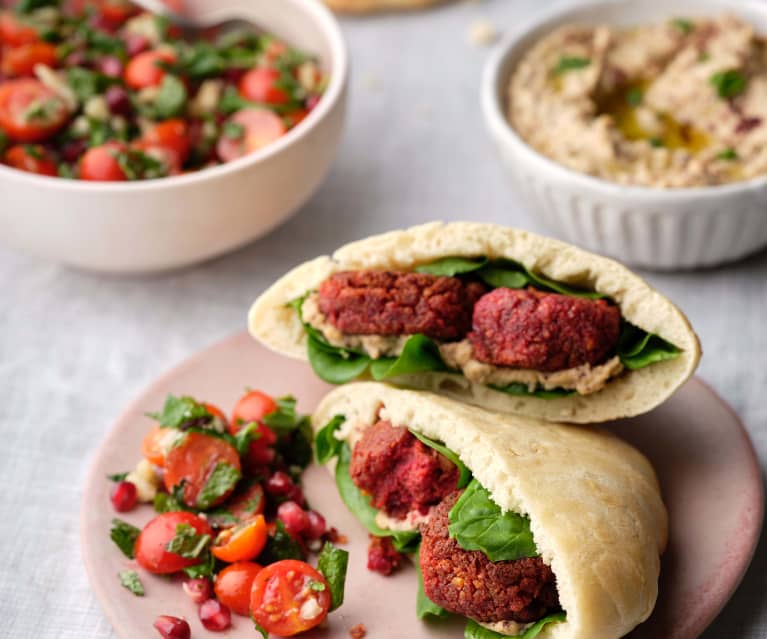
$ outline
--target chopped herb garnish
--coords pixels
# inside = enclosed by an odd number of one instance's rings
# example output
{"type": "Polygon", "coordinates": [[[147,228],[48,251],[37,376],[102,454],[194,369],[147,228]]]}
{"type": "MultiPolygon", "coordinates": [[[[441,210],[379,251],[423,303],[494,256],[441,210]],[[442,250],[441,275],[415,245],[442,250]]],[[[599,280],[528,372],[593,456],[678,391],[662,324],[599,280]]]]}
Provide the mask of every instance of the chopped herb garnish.
{"type": "Polygon", "coordinates": [[[246,131],[245,127],[241,124],[237,122],[231,121],[227,121],[223,126],[223,135],[229,139],[238,140],[242,139],[245,135],[246,131]]]}
{"type": "Polygon", "coordinates": [[[640,88],[634,87],[629,90],[626,95],[626,101],[630,106],[635,107],[639,106],[642,102],[644,97],[643,92],[640,88]]]}
{"type": "Polygon", "coordinates": [[[731,99],[741,94],[746,90],[747,84],[747,78],[743,73],[737,70],[732,69],[730,70],[717,72],[712,75],[709,80],[710,84],[714,87],[719,97],[725,99],[731,99]]]}
{"type": "Polygon", "coordinates": [[[555,75],[559,75],[574,70],[578,70],[586,68],[591,64],[591,60],[589,58],[579,57],[572,57],[562,56],[553,70],[555,75]]]}
{"type": "Polygon", "coordinates": [[[195,559],[200,557],[203,552],[207,549],[211,539],[210,534],[199,534],[194,527],[187,523],[181,523],[176,526],[175,535],[171,541],[166,544],[167,551],[188,559],[195,559]]]}
{"type": "Polygon", "coordinates": [[[168,395],[162,410],[160,413],[147,413],[147,416],[157,420],[162,427],[175,428],[180,428],[184,425],[190,422],[195,422],[205,418],[209,419],[213,417],[204,405],[198,402],[194,398],[187,396],[177,397],[173,395],[168,395]]]}
{"type": "Polygon", "coordinates": [[[26,144],[23,148],[24,148],[26,154],[31,157],[35,159],[41,160],[45,157],[39,146],[34,145],[30,144],[26,144]]]}
{"type": "Polygon", "coordinates": [[[184,110],[188,96],[187,90],[183,82],[177,77],[173,75],[167,74],[163,79],[160,89],[153,103],[155,116],[160,119],[166,119],[178,116],[184,110]]]}
{"type": "Polygon", "coordinates": [[[133,559],[135,555],[134,549],[136,540],[141,531],[138,528],[115,517],[112,521],[112,527],[110,531],[110,537],[113,541],[127,558],[133,559]]]}
{"type": "Polygon", "coordinates": [[[728,148],[717,154],[716,159],[730,161],[738,159],[738,155],[736,151],[732,148],[728,148]]]}
{"type": "Polygon", "coordinates": [[[661,148],[665,147],[665,143],[662,139],[657,137],[653,137],[648,140],[649,143],[652,147],[657,148],[661,148]]]}
{"type": "Polygon", "coordinates": [[[123,586],[137,596],[144,596],[145,592],[143,585],[137,573],[132,570],[124,570],[119,573],[120,582],[123,586]]]}
{"type": "Polygon", "coordinates": [[[224,462],[218,462],[215,467],[204,486],[197,496],[197,507],[203,510],[207,509],[214,505],[219,499],[230,492],[241,478],[241,472],[233,466],[224,462]]]}
{"type": "Polygon", "coordinates": [[[120,482],[124,481],[127,477],[129,473],[127,472],[122,472],[124,473],[119,473],[108,475],[107,474],[107,478],[111,481],[116,482],[120,482]]]}
{"type": "Polygon", "coordinates": [[[125,150],[115,150],[113,153],[116,160],[128,180],[149,179],[159,178],[168,175],[168,168],[166,164],[158,159],[138,149],[129,149],[125,150]]]}
{"type": "Polygon", "coordinates": [[[683,18],[674,18],[671,22],[674,27],[684,35],[687,35],[694,31],[695,25],[691,20],[683,18]]]}

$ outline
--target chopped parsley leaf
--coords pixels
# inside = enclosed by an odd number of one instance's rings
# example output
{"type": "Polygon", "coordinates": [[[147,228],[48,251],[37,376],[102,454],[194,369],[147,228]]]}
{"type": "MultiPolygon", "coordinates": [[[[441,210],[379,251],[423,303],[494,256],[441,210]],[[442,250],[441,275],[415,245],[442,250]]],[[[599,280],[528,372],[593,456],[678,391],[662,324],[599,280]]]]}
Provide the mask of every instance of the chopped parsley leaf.
{"type": "Polygon", "coordinates": [[[738,159],[738,154],[733,148],[729,148],[722,151],[716,155],[716,159],[730,161],[738,159]]]}
{"type": "Polygon", "coordinates": [[[166,544],[166,550],[187,559],[195,559],[200,557],[202,553],[206,550],[211,540],[210,534],[198,534],[195,528],[187,523],[181,523],[176,526],[176,533],[172,540],[166,544]]]}
{"type": "Polygon", "coordinates": [[[132,570],[123,570],[119,574],[121,585],[137,596],[144,596],[145,592],[143,585],[137,573],[132,570]]]}
{"type": "Polygon", "coordinates": [[[112,527],[110,531],[110,537],[127,558],[133,559],[135,555],[134,549],[136,541],[141,531],[136,527],[115,517],[112,521],[112,527]]]}
{"type": "Polygon", "coordinates": [[[587,67],[591,64],[591,60],[589,58],[579,57],[572,57],[562,56],[553,70],[554,74],[559,75],[574,70],[579,70],[587,67]]]}
{"type": "Polygon", "coordinates": [[[695,28],[694,24],[691,20],[683,18],[676,18],[671,21],[672,25],[678,29],[683,35],[687,35],[693,32],[695,28]]]}
{"type": "Polygon", "coordinates": [[[639,106],[643,100],[643,92],[639,87],[634,87],[629,90],[626,95],[626,101],[630,106],[635,107],[639,106]]]}
{"type": "Polygon", "coordinates": [[[734,69],[717,72],[710,77],[709,82],[715,89],[719,97],[725,99],[733,98],[743,93],[746,89],[748,80],[742,72],[734,69]]]}

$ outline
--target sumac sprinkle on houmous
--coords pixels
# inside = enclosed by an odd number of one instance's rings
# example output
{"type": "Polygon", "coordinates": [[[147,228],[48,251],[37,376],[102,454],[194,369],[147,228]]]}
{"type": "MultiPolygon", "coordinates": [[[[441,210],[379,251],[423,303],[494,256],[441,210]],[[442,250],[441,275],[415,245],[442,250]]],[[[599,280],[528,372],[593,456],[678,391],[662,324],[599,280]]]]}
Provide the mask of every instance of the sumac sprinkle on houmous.
{"type": "Polygon", "coordinates": [[[662,23],[620,29],[606,26],[568,25],[557,29],[536,43],[522,58],[510,80],[508,116],[513,127],[532,147],[555,161],[580,172],[624,184],[667,188],[715,185],[740,181],[767,174],[767,46],[750,24],[726,14],[717,18],[672,18],[662,23]]]}

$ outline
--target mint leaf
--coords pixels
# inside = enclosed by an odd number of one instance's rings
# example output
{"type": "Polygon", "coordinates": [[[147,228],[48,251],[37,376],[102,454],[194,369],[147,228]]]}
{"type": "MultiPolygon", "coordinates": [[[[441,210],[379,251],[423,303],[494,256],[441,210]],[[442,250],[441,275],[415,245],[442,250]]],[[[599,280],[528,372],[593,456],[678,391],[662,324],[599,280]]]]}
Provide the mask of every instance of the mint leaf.
{"type": "Polygon", "coordinates": [[[275,400],[277,407],[275,411],[264,416],[263,422],[278,434],[284,433],[294,430],[299,427],[304,417],[299,415],[295,410],[296,400],[293,396],[284,396],[275,400]]]}
{"type": "Polygon", "coordinates": [[[216,560],[208,548],[201,556],[201,560],[198,564],[183,569],[183,571],[190,579],[203,578],[211,578],[214,576],[216,560]]]}
{"type": "Polygon", "coordinates": [[[418,618],[422,620],[430,617],[434,617],[442,619],[447,618],[449,612],[429,599],[425,592],[423,581],[423,577],[420,565],[420,544],[416,552],[415,563],[418,579],[418,587],[416,601],[416,614],[418,618]]]}
{"type": "Polygon", "coordinates": [[[236,468],[224,462],[218,462],[209,477],[205,485],[197,496],[197,507],[203,510],[207,509],[214,505],[220,498],[230,492],[241,478],[241,472],[236,468]]]}
{"type": "Polygon", "coordinates": [[[179,428],[189,422],[200,420],[209,419],[213,417],[206,407],[189,396],[177,397],[173,395],[168,395],[162,410],[160,413],[147,413],[147,416],[157,420],[162,427],[179,428]]]}
{"type": "Polygon", "coordinates": [[[187,559],[198,559],[207,548],[211,540],[210,534],[199,534],[195,528],[187,523],[181,523],[176,526],[175,535],[166,545],[166,550],[187,559]]]}
{"type": "Polygon", "coordinates": [[[175,512],[187,511],[190,510],[187,506],[174,495],[163,492],[157,492],[154,498],[153,503],[154,510],[158,513],[175,512]]]}
{"type": "Polygon", "coordinates": [[[325,578],[330,589],[331,599],[331,604],[330,611],[337,609],[342,605],[344,598],[345,579],[347,570],[349,555],[348,551],[335,547],[331,542],[326,542],[318,557],[317,569],[325,578]]]}
{"type": "Polygon", "coordinates": [[[456,466],[459,471],[459,478],[457,484],[458,489],[466,487],[471,480],[472,476],[471,472],[461,460],[458,455],[448,448],[442,443],[427,437],[420,433],[411,429],[408,429],[411,434],[424,444],[440,453],[456,466]]]}
{"type": "Polygon", "coordinates": [[[336,438],[335,434],[345,420],[344,415],[336,415],[315,435],[315,453],[318,464],[325,464],[335,457],[339,455],[343,442],[336,438]]]}
{"type": "Polygon", "coordinates": [[[140,533],[140,529],[115,517],[112,521],[112,526],[110,532],[110,537],[113,541],[127,558],[132,559],[135,557],[135,543],[140,533]]]}
{"type": "Polygon", "coordinates": [[[175,117],[179,115],[183,112],[188,96],[186,87],[182,81],[177,77],[170,74],[166,74],[163,80],[158,93],[154,101],[154,109],[156,117],[160,119],[166,119],[175,117]]]}
{"type": "Polygon", "coordinates": [[[300,545],[288,534],[282,521],[277,519],[274,533],[267,538],[266,545],[256,561],[261,565],[266,565],[287,559],[292,559],[305,560],[305,555],[300,545]]]}
{"type": "Polygon", "coordinates": [[[137,572],[130,570],[123,570],[119,574],[121,585],[137,596],[144,596],[145,590],[137,572]]]}
{"type": "Polygon", "coordinates": [[[513,512],[502,512],[500,507],[491,499],[489,492],[474,478],[449,512],[449,535],[465,550],[480,550],[493,562],[514,560],[526,557],[537,557],[538,553],[530,528],[530,522],[528,518],[513,512]]]}
{"type": "Polygon", "coordinates": [[[238,453],[242,457],[247,453],[250,447],[251,442],[261,438],[261,434],[258,430],[258,422],[249,422],[249,423],[240,428],[234,436],[234,445],[238,453]]]}

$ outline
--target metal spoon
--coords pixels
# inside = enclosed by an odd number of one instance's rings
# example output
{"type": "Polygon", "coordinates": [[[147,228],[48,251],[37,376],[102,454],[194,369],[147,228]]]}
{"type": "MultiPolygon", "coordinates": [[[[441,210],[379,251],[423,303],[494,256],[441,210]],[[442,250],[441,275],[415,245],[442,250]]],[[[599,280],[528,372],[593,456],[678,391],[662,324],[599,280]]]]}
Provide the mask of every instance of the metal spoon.
{"type": "Polygon", "coordinates": [[[188,16],[178,12],[169,7],[161,0],[133,0],[134,4],[153,14],[165,17],[172,23],[182,28],[186,37],[193,39],[203,31],[207,31],[213,28],[218,32],[223,33],[239,29],[247,28],[253,30],[260,31],[252,23],[242,19],[230,19],[215,23],[202,23],[188,16]]]}

